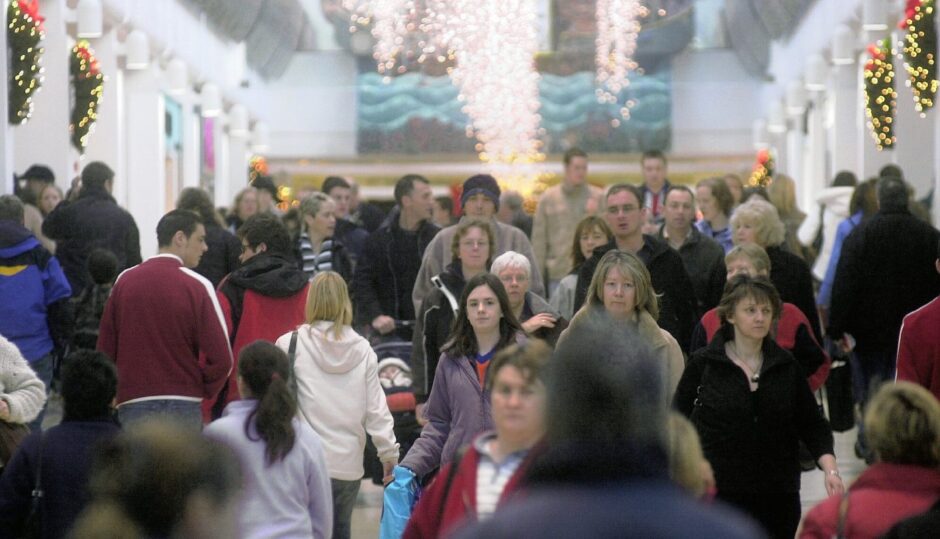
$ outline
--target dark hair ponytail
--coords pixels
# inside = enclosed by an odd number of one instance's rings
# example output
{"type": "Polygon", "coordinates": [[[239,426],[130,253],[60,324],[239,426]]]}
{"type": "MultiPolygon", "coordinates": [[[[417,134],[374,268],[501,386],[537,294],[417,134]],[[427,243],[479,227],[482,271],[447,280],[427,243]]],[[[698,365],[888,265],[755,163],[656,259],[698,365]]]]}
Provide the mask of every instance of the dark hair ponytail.
{"type": "Polygon", "coordinates": [[[239,355],[238,373],[258,403],[246,420],[244,428],[247,438],[252,439],[250,427],[253,419],[260,439],[264,441],[266,460],[269,465],[283,459],[291,450],[295,443],[296,435],[292,422],[297,410],[296,402],[288,389],[289,365],[287,355],[272,343],[259,340],[243,348],[239,355]]]}

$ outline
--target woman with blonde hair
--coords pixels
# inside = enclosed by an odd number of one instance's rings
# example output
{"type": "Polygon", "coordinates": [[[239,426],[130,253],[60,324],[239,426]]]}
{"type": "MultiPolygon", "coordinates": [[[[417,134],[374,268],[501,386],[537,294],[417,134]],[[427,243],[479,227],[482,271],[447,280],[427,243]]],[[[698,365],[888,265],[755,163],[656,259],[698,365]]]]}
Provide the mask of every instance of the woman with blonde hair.
{"type": "Polygon", "coordinates": [[[844,496],[834,496],[820,503],[806,515],[800,537],[809,538],[851,537],[872,538],[881,536],[901,520],[924,512],[940,499],[940,405],[932,394],[923,387],[907,382],[883,385],[868,405],[865,415],[865,432],[877,461],[861,473],[844,496]]]}
{"type": "Polygon", "coordinates": [[[590,319],[597,316],[605,316],[616,322],[632,326],[650,349],[657,360],[663,362],[665,375],[663,381],[665,389],[664,395],[671,399],[684,369],[684,357],[677,341],[672,335],[657,324],[659,313],[658,298],[652,286],[650,274],[643,262],[634,254],[617,250],[607,251],[599,262],[588,289],[585,305],[575,314],[568,328],[561,335],[559,343],[590,326],[590,319]]]}
{"type": "Polygon", "coordinates": [[[302,223],[301,227],[302,231],[297,241],[296,252],[299,267],[312,279],[318,272],[329,271],[337,272],[348,283],[352,277],[352,262],[345,246],[334,237],[337,222],[336,205],[332,198],[318,191],[302,201],[300,207],[302,223]]]}
{"type": "Polygon", "coordinates": [[[684,416],[674,411],[670,411],[667,422],[667,445],[669,460],[669,474],[672,481],[696,498],[702,498],[714,494],[715,481],[711,466],[704,456],[699,436],[691,422],[684,416]]]}
{"type": "Polygon", "coordinates": [[[573,244],[571,250],[572,268],[568,275],[561,279],[558,286],[550,298],[550,305],[560,313],[563,318],[570,320],[575,312],[575,298],[581,266],[593,255],[594,248],[602,246],[614,241],[615,237],[605,219],[599,216],[587,216],[578,223],[573,238],[573,244]]]}
{"type": "Polygon", "coordinates": [[[259,208],[258,204],[257,191],[254,187],[246,187],[237,194],[229,211],[226,221],[229,231],[235,234],[244,222],[250,217],[258,213],[259,208]]]}
{"type": "Polygon", "coordinates": [[[363,457],[367,433],[371,436],[383,465],[385,477],[389,477],[400,455],[393,430],[393,420],[378,378],[377,359],[368,341],[352,329],[352,309],[345,281],[339,274],[331,271],[317,273],[310,284],[305,312],[306,323],[293,332],[282,335],[275,344],[293,357],[292,372],[300,414],[322,439],[333,496],[333,538],[349,538],[352,512],[364,472],[363,457]]]}
{"type": "Polygon", "coordinates": [[[806,214],[800,210],[796,197],[796,182],[790,177],[784,174],[777,174],[767,190],[771,202],[777,210],[779,216],[785,227],[785,245],[790,252],[805,259],[803,248],[798,238],[797,230],[806,218],[806,214]]]}
{"type": "Polygon", "coordinates": [[[770,277],[782,300],[799,308],[809,321],[817,342],[823,342],[813,289],[812,277],[809,266],[803,259],[783,248],[786,238],[786,228],[779,216],[777,209],[769,202],[756,198],[752,198],[738,206],[731,218],[731,225],[735,245],[754,244],[763,248],[771,262],[770,277]]]}

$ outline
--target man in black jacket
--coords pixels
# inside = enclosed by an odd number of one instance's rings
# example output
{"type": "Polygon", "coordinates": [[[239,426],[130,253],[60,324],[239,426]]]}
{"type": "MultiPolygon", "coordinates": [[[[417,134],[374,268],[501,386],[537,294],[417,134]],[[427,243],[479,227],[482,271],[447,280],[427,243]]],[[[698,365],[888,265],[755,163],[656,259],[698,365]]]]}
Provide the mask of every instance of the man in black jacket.
{"type": "MultiPolygon", "coordinates": [[[[845,240],[838,263],[834,282],[828,331],[829,336],[847,351],[851,349],[851,340],[855,341],[853,368],[853,385],[856,401],[864,405],[868,394],[877,383],[894,379],[897,349],[901,324],[905,315],[930,301],[940,293],[940,277],[935,268],[936,248],[940,232],[913,216],[908,209],[908,186],[900,177],[883,177],[878,184],[879,211],[872,218],[858,226],[845,240]]],[[[864,439],[860,436],[859,452],[865,453],[864,439]]]]}
{"type": "Polygon", "coordinates": [[[73,296],[79,295],[90,282],[86,267],[87,255],[96,248],[108,249],[117,257],[120,271],[141,263],[139,232],[133,217],[118,205],[110,193],[113,185],[114,172],[104,163],[96,161],[87,165],[82,172],[82,188],[77,200],[73,202],[64,201],[45,219],[42,229],[44,234],[57,242],[57,256],[70,283],[73,296]]]}
{"type": "MultiPolygon", "coordinates": [[[[430,221],[433,210],[433,198],[428,180],[420,175],[408,174],[397,181],[394,191],[397,206],[379,229],[368,237],[355,272],[353,290],[357,326],[368,326],[384,336],[395,331],[395,320],[414,320],[416,316],[412,300],[412,292],[425,250],[432,239],[440,229],[430,221]]],[[[413,335],[410,328],[400,328],[397,333],[400,338],[410,341],[413,335]]]]}
{"type": "Polygon", "coordinates": [[[581,266],[575,299],[575,311],[583,305],[588,287],[600,258],[610,249],[618,249],[636,254],[645,264],[650,273],[653,287],[659,297],[660,308],[659,325],[670,333],[678,342],[684,353],[688,354],[696,312],[696,299],[692,283],[679,254],[664,242],[650,235],[641,233],[647,217],[639,189],[630,184],[617,184],[609,188],[605,200],[605,217],[615,236],[614,241],[594,250],[594,255],[581,266]]]}

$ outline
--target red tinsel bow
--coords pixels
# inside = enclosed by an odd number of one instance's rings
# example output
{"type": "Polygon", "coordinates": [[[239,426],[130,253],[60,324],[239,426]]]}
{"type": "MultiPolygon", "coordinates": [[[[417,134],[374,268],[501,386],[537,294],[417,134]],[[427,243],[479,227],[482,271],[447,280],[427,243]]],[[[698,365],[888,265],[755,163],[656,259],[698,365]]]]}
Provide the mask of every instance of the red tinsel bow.
{"type": "Polygon", "coordinates": [[[35,21],[40,31],[44,31],[43,23],[45,19],[39,13],[39,0],[17,0],[17,3],[20,10],[35,21]]]}
{"type": "Polygon", "coordinates": [[[86,61],[89,66],[88,75],[89,77],[97,75],[99,72],[99,65],[97,60],[87,46],[78,44],[76,52],[80,57],[86,61]]]}
{"type": "Polygon", "coordinates": [[[912,21],[916,14],[917,8],[921,6],[924,0],[907,0],[904,17],[898,25],[899,29],[906,30],[908,27],[908,21],[912,21]]]}
{"type": "Polygon", "coordinates": [[[757,162],[762,165],[765,165],[770,159],[770,155],[767,149],[763,149],[758,151],[757,156],[757,162]]]}

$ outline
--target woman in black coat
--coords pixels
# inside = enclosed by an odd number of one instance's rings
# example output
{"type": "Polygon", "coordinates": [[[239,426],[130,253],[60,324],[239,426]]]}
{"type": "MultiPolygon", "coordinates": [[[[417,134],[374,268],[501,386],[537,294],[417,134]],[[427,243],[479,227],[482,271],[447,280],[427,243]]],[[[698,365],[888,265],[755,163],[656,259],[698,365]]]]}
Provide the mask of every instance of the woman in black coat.
{"type": "Polygon", "coordinates": [[[824,473],[827,493],[831,495],[844,491],[833,450],[833,438],[830,427],[819,411],[800,366],[790,353],[780,348],[768,334],[782,311],[782,302],[773,285],[767,278],[738,275],[729,281],[718,309],[722,327],[709,346],[694,353],[680,380],[675,399],[675,407],[692,421],[700,436],[705,455],[713,467],[719,498],[749,514],[764,526],[772,537],[794,537],[801,516],[800,490],[799,440],[804,442],[824,473]]]}
{"type": "Polygon", "coordinates": [[[208,194],[202,189],[194,187],[187,187],[181,192],[177,202],[177,209],[183,209],[193,211],[199,215],[206,230],[206,243],[208,248],[201,258],[194,271],[207,278],[215,289],[225,276],[238,267],[242,246],[238,238],[225,228],[225,223],[216,211],[208,194]]]}

